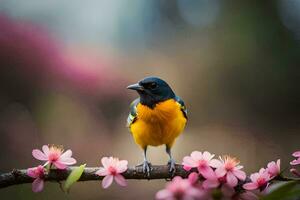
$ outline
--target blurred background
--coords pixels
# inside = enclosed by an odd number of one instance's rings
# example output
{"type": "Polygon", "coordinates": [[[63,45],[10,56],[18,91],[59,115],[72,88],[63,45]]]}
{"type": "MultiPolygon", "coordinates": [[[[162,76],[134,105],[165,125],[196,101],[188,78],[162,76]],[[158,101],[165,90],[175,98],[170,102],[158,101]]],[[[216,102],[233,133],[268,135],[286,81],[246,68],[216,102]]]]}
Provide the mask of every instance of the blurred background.
{"type": "MultiPolygon", "coordinates": [[[[248,173],[253,172],[266,165],[269,160],[282,159],[284,169],[292,159],[291,153],[300,148],[300,68],[300,1],[294,0],[261,1],[215,0],[152,0],[98,0],[82,1],[54,0],[42,1],[0,0],[0,172],[5,172],[15,168],[27,168],[39,164],[31,155],[32,148],[40,148],[44,144],[62,144],[67,149],[71,149],[79,164],[85,163],[89,166],[100,166],[100,157],[110,155],[129,160],[129,165],[134,166],[142,161],[142,152],[134,142],[125,125],[130,102],[137,97],[136,93],[126,90],[126,86],[137,81],[146,76],[154,75],[165,79],[184,100],[189,110],[189,122],[184,132],[178,139],[173,150],[175,159],[179,162],[193,150],[207,150],[218,155],[228,154],[238,157],[248,173]]],[[[61,192],[57,183],[47,183],[43,192],[38,194],[32,193],[30,184],[11,187],[0,190],[1,199],[152,199],[157,191],[164,186],[165,180],[145,181],[131,180],[127,189],[114,185],[106,191],[102,189],[99,182],[77,183],[68,195],[61,192]]],[[[153,164],[166,164],[168,157],[162,148],[149,148],[149,158],[153,164]]]]}

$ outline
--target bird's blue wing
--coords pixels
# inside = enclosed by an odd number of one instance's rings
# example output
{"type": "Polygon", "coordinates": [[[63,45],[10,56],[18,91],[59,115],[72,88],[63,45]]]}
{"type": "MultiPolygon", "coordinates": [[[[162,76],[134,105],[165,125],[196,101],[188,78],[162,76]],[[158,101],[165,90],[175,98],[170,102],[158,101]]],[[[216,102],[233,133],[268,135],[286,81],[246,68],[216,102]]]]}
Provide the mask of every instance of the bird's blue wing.
{"type": "Polygon", "coordinates": [[[183,100],[178,96],[175,96],[175,98],[176,102],[180,104],[181,111],[182,111],[185,118],[187,119],[187,109],[185,105],[183,100]]]}
{"type": "Polygon", "coordinates": [[[130,112],[127,119],[127,127],[131,127],[129,126],[134,123],[137,117],[137,106],[140,101],[140,99],[138,98],[134,100],[130,105],[130,112]]]}

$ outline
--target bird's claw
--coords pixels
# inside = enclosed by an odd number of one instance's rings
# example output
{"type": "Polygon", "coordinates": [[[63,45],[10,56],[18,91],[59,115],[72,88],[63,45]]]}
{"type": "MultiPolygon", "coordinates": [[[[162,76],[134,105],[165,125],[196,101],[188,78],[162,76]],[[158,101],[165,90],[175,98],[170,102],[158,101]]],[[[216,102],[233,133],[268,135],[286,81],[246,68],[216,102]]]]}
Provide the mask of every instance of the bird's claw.
{"type": "Polygon", "coordinates": [[[142,167],[143,173],[147,175],[147,177],[150,177],[151,165],[151,163],[147,161],[144,161],[144,162],[136,166],[138,167],[142,167]]]}
{"type": "Polygon", "coordinates": [[[148,161],[144,161],[143,164],[143,172],[145,175],[146,173],[148,177],[150,177],[151,165],[148,161]]]}
{"type": "Polygon", "coordinates": [[[174,159],[170,159],[168,162],[169,170],[170,173],[172,173],[172,177],[175,173],[176,171],[175,163],[176,164],[174,159]]]}

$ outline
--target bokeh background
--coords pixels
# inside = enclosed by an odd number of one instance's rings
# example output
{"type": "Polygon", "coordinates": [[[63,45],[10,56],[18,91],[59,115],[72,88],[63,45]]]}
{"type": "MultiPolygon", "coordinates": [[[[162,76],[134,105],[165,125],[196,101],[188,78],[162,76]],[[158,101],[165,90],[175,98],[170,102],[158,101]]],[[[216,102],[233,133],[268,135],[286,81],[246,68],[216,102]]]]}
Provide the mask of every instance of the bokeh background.
{"type": "MultiPolygon", "coordinates": [[[[166,80],[185,101],[189,111],[189,120],[186,130],[178,139],[173,150],[176,161],[181,162],[183,156],[194,150],[207,150],[218,155],[228,154],[238,157],[249,173],[257,170],[271,160],[282,158],[283,167],[288,167],[292,152],[300,148],[299,124],[300,120],[300,1],[292,0],[257,1],[219,0],[152,0],[93,0],[87,1],[49,0],[45,1],[25,0],[0,0],[0,172],[5,172],[15,168],[26,168],[39,164],[31,155],[32,148],[40,148],[44,144],[62,144],[67,149],[71,148],[78,163],[85,163],[89,166],[100,166],[100,157],[112,155],[129,161],[131,167],[142,161],[142,152],[134,142],[125,125],[130,103],[137,96],[134,92],[126,90],[126,86],[148,75],[159,76],[166,80]]],[[[11,187],[0,190],[0,199],[153,199],[156,191],[164,186],[165,180],[145,181],[132,180],[127,188],[121,188],[115,185],[107,190],[102,189],[99,182],[76,183],[69,194],[62,193],[57,183],[47,183],[43,192],[39,194],[32,194],[30,184],[11,187]]],[[[167,156],[162,148],[149,148],[149,157],[153,164],[163,164],[167,162],[167,156]]]]}

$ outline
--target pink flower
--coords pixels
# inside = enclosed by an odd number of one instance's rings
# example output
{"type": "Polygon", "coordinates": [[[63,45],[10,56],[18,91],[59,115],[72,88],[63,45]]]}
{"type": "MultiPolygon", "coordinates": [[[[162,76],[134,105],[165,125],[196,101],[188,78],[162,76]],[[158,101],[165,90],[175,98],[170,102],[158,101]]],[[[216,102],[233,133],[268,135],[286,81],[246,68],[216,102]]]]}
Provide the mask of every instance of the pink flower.
{"type": "Polygon", "coordinates": [[[270,179],[270,175],[266,169],[262,168],[261,168],[258,173],[254,173],[250,175],[251,182],[249,183],[244,184],[243,187],[244,189],[249,190],[261,189],[261,190],[267,187],[268,186],[268,182],[270,179]]]}
{"type": "Polygon", "coordinates": [[[206,151],[202,153],[198,151],[193,151],[191,154],[191,156],[185,156],[183,159],[183,168],[188,171],[192,168],[193,168],[197,167],[198,171],[203,177],[208,178],[211,176],[214,176],[214,173],[212,168],[210,167],[214,167],[217,161],[216,159],[212,159],[214,156],[214,154],[210,154],[210,153],[206,151]]]}
{"type": "Polygon", "coordinates": [[[280,173],[280,160],[279,158],[276,162],[276,163],[273,161],[268,163],[267,167],[266,171],[267,170],[270,176],[270,178],[273,178],[279,175],[280,173]]]}
{"type": "Polygon", "coordinates": [[[199,174],[195,172],[192,172],[188,177],[189,182],[193,185],[196,185],[199,179],[199,174]]]}
{"type": "Polygon", "coordinates": [[[102,181],[102,187],[104,188],[108,188],[112,183],[114,178],[118,184],[122,186],[126,186],[127,184],[125,178],[120,174],[124,172],[128,169],[127,164],[128,166],[128,161],[126,160],[119,160],[118,158],[108,157],[103,157],[101,160],[103,167],[99,167],[101,168],[95,173],[100,176],[105,176],[102,181]]]}
{"type": "Polygon", "coordinates": [[[27,175],[35,179],[32,184],[32,191],[35,192],[41,192],[43,190],[44,184],[44,180],[45,170],[43,166],[39,165],[38,167],[30,168],[27,169],[27,175]]]}
{"type": "Polygon", "coordinates": [[[237,186],[238,182],[238,178],[240,180],[245,180],[246,178],[246,173],[240,169],[244,168],[242,167],[244,166],[239,165],[240,161],[233,157],[227,156],[222,157],[224,158],[220,158],[220,160],[215,161],[213,167],[217,168],[216,169],[215,172],[217,177],[222,177],[226,176],[226,182],[228,186],[233,187],[237,186]]]}
{"type": "Polygon", "coordinates": [[[50,149],[48,145],[43,145],[42,150],[42,151],[38,149],[34,149],[32,152],[33,157],[39,160],[46,161],[45,165],[50,164],[50,165],[53,164],[59,169],[65,169],[68,165],[72,165],[76,163],[76,161],[75,159],[70,156],[72,156],[72,152],[71,150],[67,150],[67,151],[63,153],[63,149],[55,146],[50,146],[50,149]]]}
{"type": "Polygon", "coordinates": [[[204,195],[204,191],[198,188],[194,187],[193,186],[189,179],[183,179],[179,176],[175,176],[171,182],[167,183],[166,188],[157,192],[156,197],[156,199],[161,200],[191,200],[200,199],[204,195]]]}
{"type": "Polygon", "coordinates": [[[300,163],[300,151],[297,151],[292,154],[292,155],[298,159],[296,159],[290,162],[291,165],[299,165],[300,163]]]}
{"type": "Polygon", "coordinates": [[[204,189],[209,189],[216,188],[221,184],[224,182],[227,182],[223,179],[225,178],[218,177],[215,172],[214,170],[213,174],[214,175],[212,175],[205,180],[203,181],[202,185],[204,189]]]}
{"type": "Polygon", "coordinates": [[[222,183],[223,184],[221,190],[224,187],[228,188],[232,188],[229,190],[233,190],[233,187],[228,184],[227,183],[226,176],[218,176],[214,170],[214,175],[203,181],[202,185],[204,189],[210,189],[219,187],[222,183]]]}

